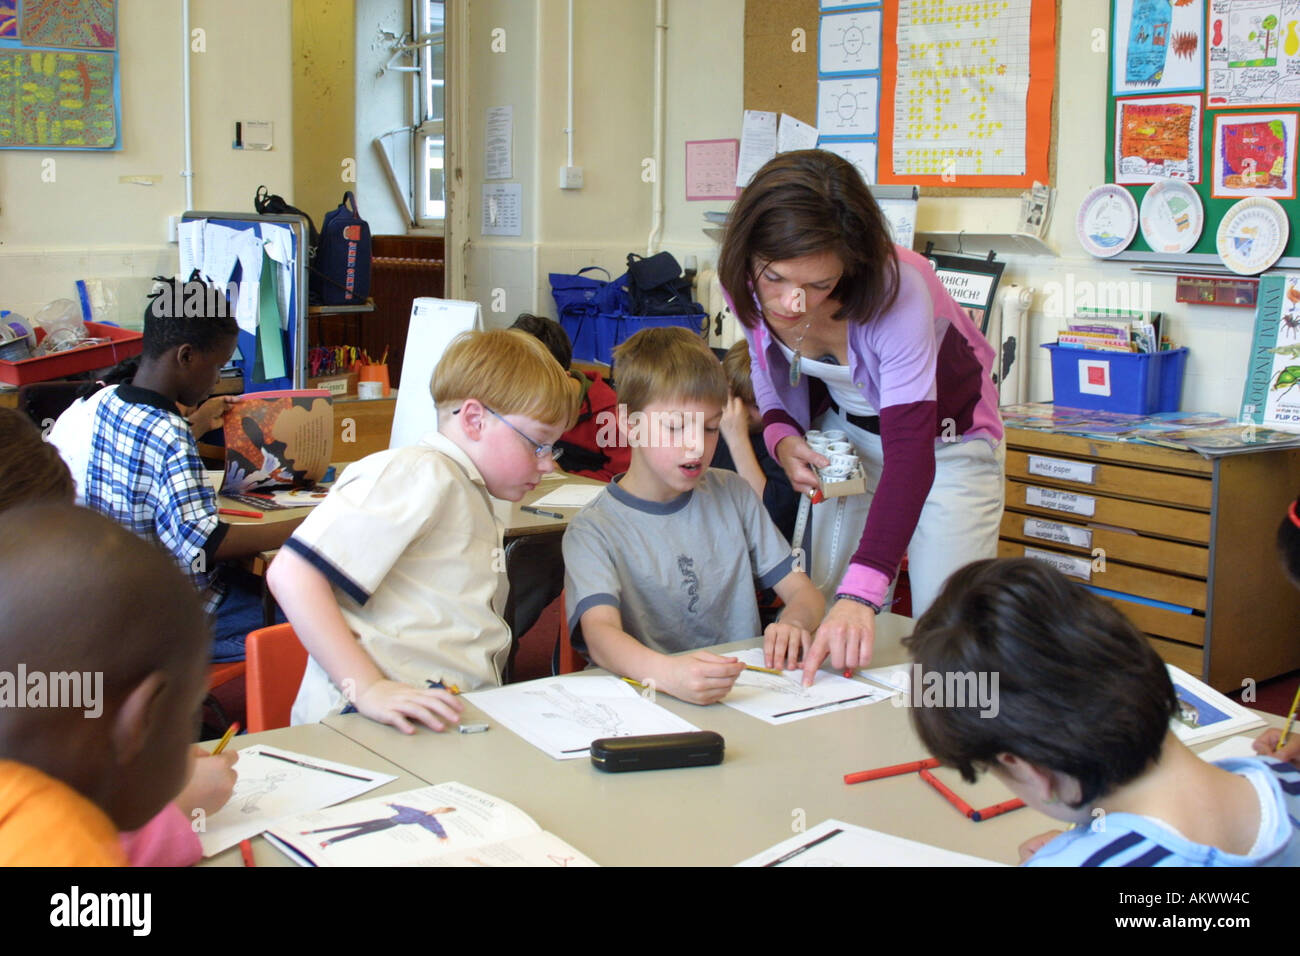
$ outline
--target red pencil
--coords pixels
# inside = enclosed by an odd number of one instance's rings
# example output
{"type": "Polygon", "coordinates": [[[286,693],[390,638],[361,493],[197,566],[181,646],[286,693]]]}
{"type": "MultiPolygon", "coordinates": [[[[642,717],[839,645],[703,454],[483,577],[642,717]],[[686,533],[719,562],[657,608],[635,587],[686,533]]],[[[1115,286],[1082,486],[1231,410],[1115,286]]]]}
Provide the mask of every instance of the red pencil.
{"type": "Polygon", "coordinates": [[[243,839],[239,844],[243,861],[244,867],[256,867],[250,839],[243,839]]]}
{"type": "Polygon", "coordinates": [[[968,805],[965,801],[927,770],[920,770],[920,776],[968,818],[975,819],[975,810],[968,805]]]}
{"type": "Polygon", "coordinates": [[[848,774],[844,775],[844,783],[849,784],[854,784],[896,775],[900,775],[938,767],[940,763],[937,758],[927,758],[927,759],[848,774]]]}
{"type": "Polygon", "coordinates": [[[259,519],[265,516],[262,513],[253,511],[221,508],[218,514],[228,516],[252,518],[259,519]]]}
{"type": "Polygon", "coordinates": [[[983,821],[995,816],[1024,807],[1025,803],[1019,799],[1014,799],[973,812],[972,819],[977,822],[983,821]]]}

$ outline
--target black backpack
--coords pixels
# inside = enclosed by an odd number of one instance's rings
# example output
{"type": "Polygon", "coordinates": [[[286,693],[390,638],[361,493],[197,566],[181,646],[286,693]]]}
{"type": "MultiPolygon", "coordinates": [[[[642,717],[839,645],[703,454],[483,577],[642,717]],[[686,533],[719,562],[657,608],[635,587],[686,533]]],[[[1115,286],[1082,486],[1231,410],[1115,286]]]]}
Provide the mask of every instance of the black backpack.
{"type": "Polygon", "coordinates": [[[308,226],[308,260],[314,257],[320,241],[320,236],[310,216],[305,212],[288,204],[281,196],[270,193],[265,185],[260,185],[255,194],[254,204],[256,212],[263,215],[271,214],[276,215],[301,215],[306,219],[308,226]]]}
{"type": "Polygon", "coordinates": [[[371,235],[369,225],[359,216],[354,195],[351,191],[347,191],[338,207],[324,217],[316,258],[311,270],[311,287],[314,299],[318,291],[320,302],[325,305],[348,305],[364,303],[369,295],[371,268],[371,235]]]}
{"type": "Polygon", "coordinates": [[[691,297],[691,280],[683,276],[681,267],[671,253],[665,251],[648,258],[630,252],[627,257],[627,287],[631,301],[629,314],[636,316],[658,316],[703,314],[705,310],[691,297]]]}

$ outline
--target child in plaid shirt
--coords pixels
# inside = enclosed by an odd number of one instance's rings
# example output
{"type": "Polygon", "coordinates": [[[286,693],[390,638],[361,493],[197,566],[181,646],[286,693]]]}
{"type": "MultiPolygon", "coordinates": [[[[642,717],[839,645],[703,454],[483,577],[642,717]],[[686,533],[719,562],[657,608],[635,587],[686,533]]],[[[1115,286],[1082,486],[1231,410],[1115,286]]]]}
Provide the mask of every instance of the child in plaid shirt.
{"type": "Polygon", "coordinates": [[[204,610],[214,619],[213,661],[243,660],[245,634],[263,624],[260,591],[247,575],[220,563],[279,547],[301,520],[276,521],[261,525],[231,525],[219,520],[216,494],[205,482],[202,463],[188,423],[176,405],[195,406],[208,397],[235,348],[239,326],[230,315],[174,316],[166,304],[197,301],[214,302],[219,296],[187,296],[180,286],[170,295],[157,295],[145,310],[142,359],[134,379],[103,400],[96,410],[84,496],[86,506],[110,516],[140,536],[168,550],[199,591],[204,610]]]}

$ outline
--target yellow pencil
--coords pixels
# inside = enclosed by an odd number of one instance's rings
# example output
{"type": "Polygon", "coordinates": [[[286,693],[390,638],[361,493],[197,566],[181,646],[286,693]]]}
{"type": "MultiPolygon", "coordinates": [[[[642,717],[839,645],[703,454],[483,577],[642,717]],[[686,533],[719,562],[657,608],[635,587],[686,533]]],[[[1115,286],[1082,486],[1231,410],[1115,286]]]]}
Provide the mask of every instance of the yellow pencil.
{"type": "Polygon", "coordinates": [[[239,732],[240,726],[238,721],[232,723],[212,752],[213,756],[221,754],[235,734],[239,732]]]}
{"type": "Polygon", "coordinates": [[[785,673],[779,669],[770,668],[745,664],[745,670],[759,672],[781,676],[785,673]]]}
{"type": "Polygon", "coordinates": [[[621,679],[633,686],[638,687],[646,687],[643,683],[634,679],[626,677],[622,677],[621,679]]]}
{"type": "Polygon", "coordinates": [[[1300,705],[1300,687],[1298,687],[1290,709],[1288,720],[1280,737],[1275,752],[1280,751],[1287,738],[1295,719],[1297,711],[1297,706],[1300,705]]]}

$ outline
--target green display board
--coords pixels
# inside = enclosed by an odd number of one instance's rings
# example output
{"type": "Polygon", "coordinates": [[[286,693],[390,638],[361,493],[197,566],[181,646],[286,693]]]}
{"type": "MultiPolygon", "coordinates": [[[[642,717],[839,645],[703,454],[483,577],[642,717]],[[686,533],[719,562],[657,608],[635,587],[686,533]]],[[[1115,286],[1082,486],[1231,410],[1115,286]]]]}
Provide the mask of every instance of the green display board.
{"type": "MultiPolygon", "coordinates": [[[[1190,184],[1202,201],[1204,212],[1204,227],[1200,237],[1190,252],[1179,255],[1153,251],[1144,239],[1140,229],[1127,249],[1113,258],[1198,267],[1221,262],[1217,254],[1216,239],[1219,226],[1228,210],[1244,197],[1216,198],[1212,196],[1212,182],[1214,177],[1215,117],[1282,113],[1296,115],[1296,107],[1263,106],[1248,108],[1206,110],[1204,91],[1169,92],[1153,90],[1148,93],[1126,93],[1117,99],[1114,92],[1115,59],[1125,48],[1125,37],[1112,34],[1109,67],[1107,73],[1107,91],[1105,179],[1108,184],[1116,180],[1116,112],[1119,99],[1158,97],[1195,96],[1201,101],[1200,120],[1198,182],[1190,184]]],[[[1288,241],[1282,257],[1272,268],[1300,268],[1300,199],[1274,197],[1286,212],[1291,225],[1288,241]]],[[[1120,184],[1132,195],[1140,210],[1143,198],[1152,184],[1120,184]]],[[[1286,144],[1290,153],[1295,156],[1297,145],[1293,142],[1286,144]]],[[[1112,26],[1115,22],[1115,4],[1112,0],[1112,26]]],[[[1300,129],[1299,122],[1291,130],[1300,129]]],[[[1290,189],[1295,190],[1294,180],[1290,189]]]]}

